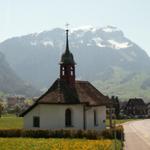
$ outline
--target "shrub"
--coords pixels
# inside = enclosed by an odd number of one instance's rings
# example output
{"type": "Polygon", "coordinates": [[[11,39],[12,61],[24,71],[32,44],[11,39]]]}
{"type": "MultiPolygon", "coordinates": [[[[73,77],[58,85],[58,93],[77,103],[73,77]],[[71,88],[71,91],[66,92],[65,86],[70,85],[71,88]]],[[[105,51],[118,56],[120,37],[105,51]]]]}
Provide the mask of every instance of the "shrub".
{"type": "Polygon", "coordinates": [[[117,127],[116,128],[116,138],[122,140],[120,139],[124,140],[124,130],[122,125],[121,125],[117,127]]]}
{"type": "Polygon", "coordinates": [[[57,130],[49,130],[33,129],[29,130],[23,129],[1,129],[0,132],[0,137],[23,137],[40,138],[74,138],[78,138],[95,139],[102,139],[100,138],[107,139],[114,139],[116,132],[116,138],[120,140],[123,140],[124,138],[123,128],[121,125],[111,129],[106,129],[102,131],[90,130],[63,130],[65,129],[57,130]]]}
{"type": "Polygon", "coordinates": [[[49,136],[49,130],[22,130],[21,137],[27,137],[40,138],[48,138],[49,136]]]}
{"type": "Polygon", "coordinates": [[[108,139],[113,139],[114,135],[113,137],[112,129],[105,129],[107,130],[103,130],[102,133],[102,137],[108,139]]]}
{"type": "Polygon", "coordinates": [[[115,127],[115,128],[103,130],[102,133],[102,137],[106,139],[106,138],[110,139],[114,139],[115,135],[116,132],[116,138],[120,140],[124,140],[124,133],[123,126],[120,125],[120,126],[115,127]]]}
{"type": "Polygon", "coordinates": [[[88,130],[84,132],[86,132],[86,138],[89,139],[98,139],[98,137],[99,131],[92,130],[88,130]]]}
{"type": "Polygon", "coordinates": [[[0,137],[20,137],[22,130],[20,129],[0,129],[0,137]]]}

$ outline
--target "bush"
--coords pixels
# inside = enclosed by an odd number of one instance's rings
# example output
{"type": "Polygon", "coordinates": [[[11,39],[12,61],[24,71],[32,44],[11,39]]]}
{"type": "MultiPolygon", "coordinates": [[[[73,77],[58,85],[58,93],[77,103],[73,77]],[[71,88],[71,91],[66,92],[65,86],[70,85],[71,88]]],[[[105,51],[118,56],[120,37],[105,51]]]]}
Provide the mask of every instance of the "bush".
{"type": "Polygon", "coordinates": [[[22,130],[20,129],[1,129],[0,132],[0,137],[20,137],[22,130]]]}
{"type": "Polygon", "coordinates": [[[116,138],[120,140],[124,140],[124,133],[123,126],[120,125],[116,127],[111,129],[107,129],[103,131],[102,132],[102,137],[106,139],[106,138],[110,139],[114,139],[115,135],[116,132],[116,138]]]}
{"type": "Polygon", "coordinates": [[[99,138],[98,134],[99,136],[100,131],[98,132],[94,130],[89,130],[85,131],[86,133],[86,138],[89,139],[98,139],[99,138]]]}
{"type": "Polygon", "coordinates": [[[22,129],[1,129],[0,132],[0,137],[23,137],[40,138],[78,138],[95,139],[114,139],[116,132],[116,138],[120,140],[123,140],[124,138],[123,128],[121,125],[111,129],[106,129],[102,131],[90,130],[63,130],[65,129],[57,130],[48,130],[34,129],[30,130],[22,129]]]}
{"type": "Polygon", "coordinates": [[[40,138],[48,138],[49,136],[49,130],[22,130],[21,135],[19,136],[23,137],[27,137],[40,138]]]}

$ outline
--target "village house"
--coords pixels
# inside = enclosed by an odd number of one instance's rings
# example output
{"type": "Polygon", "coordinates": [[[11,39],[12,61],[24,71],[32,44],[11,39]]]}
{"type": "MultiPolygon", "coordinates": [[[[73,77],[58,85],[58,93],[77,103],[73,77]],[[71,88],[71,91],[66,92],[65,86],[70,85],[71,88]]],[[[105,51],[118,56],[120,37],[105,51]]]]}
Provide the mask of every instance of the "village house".
{"type": "Polygon", "coordinates": [[[68,32],[68,28],[66,31],[66,48],[64,53],[62,54],[60,62],[60,78],[56,80],[48,90],[48,91],[35,101],[35,103],[20,115],[24,118],[24,128],[29,129],[39,128],[42,129],[82,129],[86,130],[87,129],[91,129],[100,130],[105,128],[106,116],[106,107],[109,103],[109,98],[98,91],[92,84],[87,81],[81,81],[75,80],[75,67],[76,63],[75,63],[73,55],[69,49],[68,32]]]}
{"type": "Polygon", "coordinates": [[[143,100],[144,99],[138,98],[132,98],[130,99],[129,99],[128,103],[127,103],[124,111],[126,115],[128,115],[132,117],[143,117],[147,114],[146,110],[147,112],[146,105],[143,100]]]}
{"type": "Polygon", "coordinates": [[[150,116],[150,103],[148,103],[147,106],[147,114],[149,118],[150,116]]]}
{"type": "Polygon", "coordinates": [[[5,99],[7,99],[7,103],[8,107],[15,107],[16,104],[21,105],[21,106],[24,105],[25,97],[23,96],[9,96],[5,99]]]}

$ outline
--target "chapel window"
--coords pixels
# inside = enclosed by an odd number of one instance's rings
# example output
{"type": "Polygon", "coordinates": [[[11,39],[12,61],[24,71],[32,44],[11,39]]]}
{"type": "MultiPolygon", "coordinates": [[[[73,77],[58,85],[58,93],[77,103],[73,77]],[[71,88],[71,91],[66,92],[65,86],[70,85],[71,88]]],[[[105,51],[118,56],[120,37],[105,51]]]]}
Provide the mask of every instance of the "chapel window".
{"type": "Polygon", "coordinates": [[[66,127],[72,126],[72,113],[70,109],[66,109],[65,114],[65,123],[66,127]]]}
{"type": "Polygon", "coordinates": [[[34,116],[33,119],[33,127],[40,127],[40,117],[38,116],[34,116]]]}
{"type": "Polygon", "coordinates": [[[94,126],[98,126],[97,113],[95,109],[94,112],[94,126]]]}

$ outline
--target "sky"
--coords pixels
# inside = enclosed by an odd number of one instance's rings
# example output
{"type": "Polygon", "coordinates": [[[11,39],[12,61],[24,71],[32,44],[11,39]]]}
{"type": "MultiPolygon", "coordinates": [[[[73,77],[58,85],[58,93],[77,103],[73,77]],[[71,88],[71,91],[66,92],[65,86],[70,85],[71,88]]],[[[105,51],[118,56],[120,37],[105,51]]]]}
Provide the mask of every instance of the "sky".
{"type": "Polygon", "coordinates": [[[150,0],[0,0],[0,42],[4,41],[5,39],[10,38],[15,36],[19,36],[31,33],[40,32],[47,30],[51,30],[53,28],[59,27],[64,28],[66,23],[69,23],[71,28],[87,25],[91,25],[95,27],[101,27],[109,25],[115,26],[122,30],[126,36],[131,40],[136,43],[146,51],[150,56],[150,0]]]}

